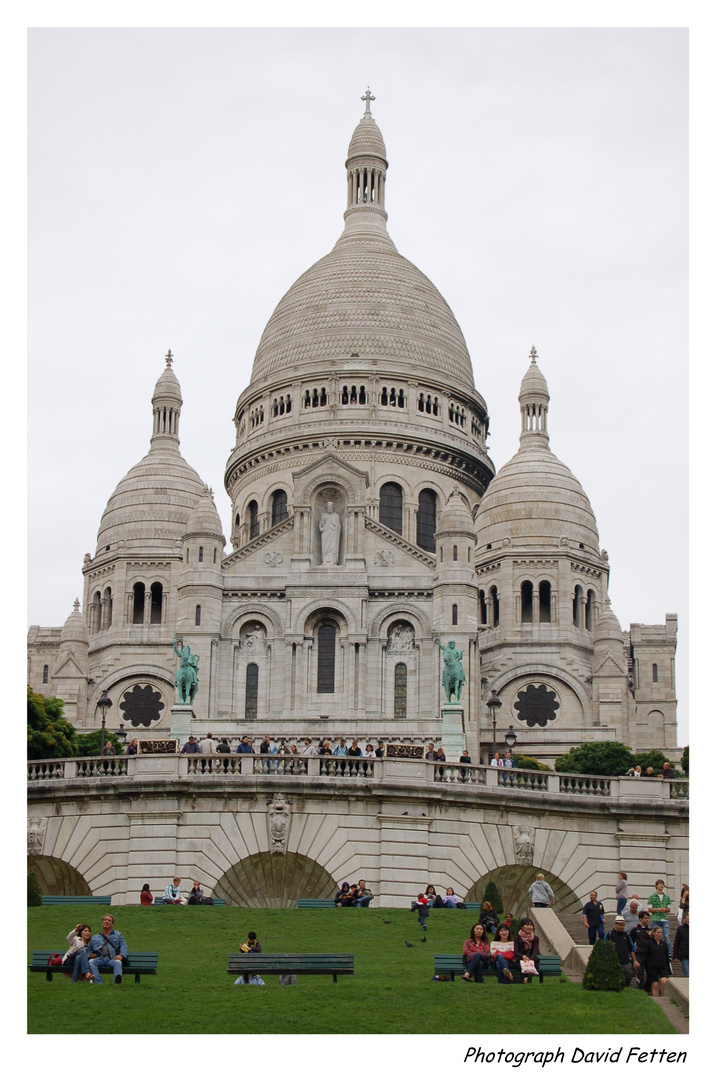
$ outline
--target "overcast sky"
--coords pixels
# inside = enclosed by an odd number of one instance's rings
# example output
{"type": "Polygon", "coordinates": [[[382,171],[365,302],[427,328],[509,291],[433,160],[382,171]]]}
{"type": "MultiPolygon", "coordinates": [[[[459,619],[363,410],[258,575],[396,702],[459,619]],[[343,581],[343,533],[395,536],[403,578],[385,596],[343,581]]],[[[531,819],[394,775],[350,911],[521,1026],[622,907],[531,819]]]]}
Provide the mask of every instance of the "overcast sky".
{"type": "Polygon", "coordinates": [[[234,440],[233,412],[265,324],[282,295],[302,272],[331,249],[343,227],[346,152],[369,83],[389,160],[386,199],[389,232],[400,252],[418,266],[443,293],[463,331],[491,420],[489,452],[497,469],[517,451],[519,431],[518,389],[534,344],[550,389],[550,448],[571,468],[590,498],[611,566],[609,594],[620,624],[664,622],[666,612],[678,612],[679,741],[687,740],[687,32],[680,29],[356,30],[42,29],[29,36],[29,158],[28,623],[61,625],[82,593],[82,555],[95,552],[99,519],[116,484],[150,447],[152,390],[171,347],[184,398],[180,427],[181,453],[213,490],[227,536],[231,522],[222,474],[234,440]]]}

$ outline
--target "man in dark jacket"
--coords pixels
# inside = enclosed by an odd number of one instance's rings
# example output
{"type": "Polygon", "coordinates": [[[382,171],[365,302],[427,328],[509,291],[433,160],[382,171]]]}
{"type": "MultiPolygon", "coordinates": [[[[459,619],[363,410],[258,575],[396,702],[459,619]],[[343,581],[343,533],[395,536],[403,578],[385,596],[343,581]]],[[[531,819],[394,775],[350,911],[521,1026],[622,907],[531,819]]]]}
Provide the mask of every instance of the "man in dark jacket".
{"type": "Polygon", "coordinates": [[[593,890],[590,894],[589,900],[584,906],[582,910],[584,925],[588,932],[588,942],[592,947],[598,937],[599,941],[604,939],[604,909],[602,904],[597,901],[597,893],[593,890]]]}
{"type": "Polygon", "coordinates": [[[637,988],[645,988],[645,959],[649,946],[653,939],[651,916],[648,911],[644,910],[640,912],[638,925],[632,930],[630,936],[633,942],[635,957],[634,964],[636,975],[637,988]]]}
{"type": "Polygon", "coordinates": [[[680,961],[684,977],[689,978],[689,912],[686,911],[683,917],[683,921],[678,927],[674,936],[673,951],[673,957],[680,961]]]}
{"type": "Polygon", "coordinates": [[[616,916],[613,929],[606,935],[605,939],[612,942],[616,950],[618,958],[624,973],[626,987],[630,986],[634,972],[635,960],[634,944],[625,929],[625,919],[621,916],[616,916]]]}

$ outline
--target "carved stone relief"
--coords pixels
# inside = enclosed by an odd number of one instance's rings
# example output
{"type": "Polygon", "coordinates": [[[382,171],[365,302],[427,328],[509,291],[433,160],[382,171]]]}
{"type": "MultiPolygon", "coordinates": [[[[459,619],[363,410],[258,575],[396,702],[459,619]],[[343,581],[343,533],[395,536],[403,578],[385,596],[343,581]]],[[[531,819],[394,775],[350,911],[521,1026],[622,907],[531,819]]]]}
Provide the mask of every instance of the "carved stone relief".
{"type": "Polygon", "coordinates": [[[533,866],[534,848],[535,828],[529,825],[521,824],[513,827],[515,858],[516,864],[522,866],[533,866]]]}
{"type": "Polygon", "coordinates": [[[285,854],[287,850],[287,845],[292,809],[291,801],[279,792],[267,801],[267,817],[269,841],[269,848],[272,854],[285,854]]]}
{"type": "Polygon", "coordinates": [[[415,646],[414,631],[412,627],[407,623],[400,623],[392,627],[389,635],[387,651],[390,654],[405,653],[413,651],[415,646]]]}
{"type": "Polygon", "coordinates": [[[48,820],[48,817],[28,817],[27,836],[27,848],[28,854],[34,855],[38,855],[42,854],[48,820]]]}
{"type": "Polygon", "coordinates": [[[389,566],[394,564],[394,552],[389,549],[380,549],[375,552],[374,564],[380,566],[389,566]]]}

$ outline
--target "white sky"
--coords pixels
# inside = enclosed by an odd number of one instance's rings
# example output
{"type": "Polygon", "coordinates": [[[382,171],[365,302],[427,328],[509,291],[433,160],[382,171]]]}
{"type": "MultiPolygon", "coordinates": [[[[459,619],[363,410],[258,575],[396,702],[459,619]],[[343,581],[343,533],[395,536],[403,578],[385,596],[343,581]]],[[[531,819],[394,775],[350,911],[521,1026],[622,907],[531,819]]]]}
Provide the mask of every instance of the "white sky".
{"type": "Polygon", "coordinates": [[[621,624],[662,622],[667,611],[679,613],[679,694],[685,706],[687,628],[687,31],[679,29],[37,29],[29,34],[29,482],[28,622],[61,626],[82,588],[82,555],[94,551],[100,516],[116,484],[149,448],[152,391],[171,346],[184,399],[180,428],[182,454],[212,488],[228,536],[229,507],[222,476],[234,439],[232,416],[264,326],[283,293],[308,266],[331,249],[343,226],[346,151],[369,82],[389,159],[386,201],[392,240],[438,286],[462,327],[491,419],[490,452],[497,469],[517,450],[519,433],[518,390],[533,343],[549,385],[551,447],[585,486],[611,563],[610,598],[621,624]],[[47,521],[61,523],[48,543],[47,521]]]}

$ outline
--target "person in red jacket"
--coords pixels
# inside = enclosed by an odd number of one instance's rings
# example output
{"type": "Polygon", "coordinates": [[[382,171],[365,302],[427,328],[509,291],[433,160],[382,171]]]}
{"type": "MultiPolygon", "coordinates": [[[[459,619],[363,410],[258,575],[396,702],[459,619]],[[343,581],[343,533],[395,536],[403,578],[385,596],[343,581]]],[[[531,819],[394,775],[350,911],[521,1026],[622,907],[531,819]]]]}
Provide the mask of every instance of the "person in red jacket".
{"type": "Polygon", "coordinates": [[[487,934],[484,925],[479,922],[471,926],[470,937],[463,944],[463,961],[466,968],[462,978],[469,982],[473,979],[475,983],[484,983],[483,973],[484,967],[488,966],[490,959],[490,952],[487,934]]]}
{"type": "Polygon", "coordinates": [[[150,885],[147,883],[142,886],[142,890],[140,896],[140,903],[144,906],[149,906],[153,904],[153,896],[150,890],[150,885]]]}

